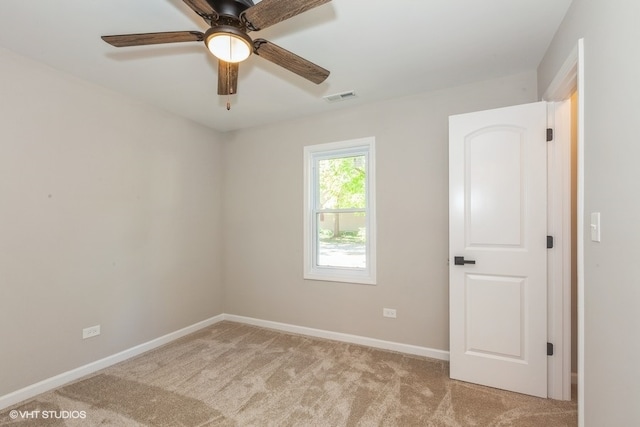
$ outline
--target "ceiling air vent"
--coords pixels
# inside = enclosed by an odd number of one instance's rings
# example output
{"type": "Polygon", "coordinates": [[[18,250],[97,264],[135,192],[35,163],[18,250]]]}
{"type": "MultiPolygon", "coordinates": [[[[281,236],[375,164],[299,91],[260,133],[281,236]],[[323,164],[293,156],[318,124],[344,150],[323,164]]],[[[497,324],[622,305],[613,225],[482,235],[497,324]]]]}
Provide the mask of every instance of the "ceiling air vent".
{"type": "Polygon", "coordinates": [[[325,96],[323,98],[329,102],[336,102],[354,98],[356,97],[355,91],[351,89],[351,91],[344,92],[325,96]]]}

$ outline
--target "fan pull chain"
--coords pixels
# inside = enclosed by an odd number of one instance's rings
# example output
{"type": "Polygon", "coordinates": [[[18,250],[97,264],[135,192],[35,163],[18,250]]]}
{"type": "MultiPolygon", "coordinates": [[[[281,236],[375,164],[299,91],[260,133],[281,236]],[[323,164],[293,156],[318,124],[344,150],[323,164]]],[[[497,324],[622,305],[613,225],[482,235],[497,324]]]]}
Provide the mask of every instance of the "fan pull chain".
{"type": "Polygon", "coordinates": [[[228,87],[227,96],[227,102],[226,107],[228,111],[231,109],[230,97],[231,93],[232,95],[233,89],[231,86],[231,64],[227,62],[227,89],[228,87]]]}
{"type": "MultiPolygon", "coordinates": [[[[229,62],[225,65],[227,65],[227,102],[226,107],[228,111],[231,109],[230,96],[232,92],[231,81],[231,63],[229,62]]],[[[231,59],[233,57],[232,52],[232,40],[230,36],[229,39],[229,55],[231,59]]]]}

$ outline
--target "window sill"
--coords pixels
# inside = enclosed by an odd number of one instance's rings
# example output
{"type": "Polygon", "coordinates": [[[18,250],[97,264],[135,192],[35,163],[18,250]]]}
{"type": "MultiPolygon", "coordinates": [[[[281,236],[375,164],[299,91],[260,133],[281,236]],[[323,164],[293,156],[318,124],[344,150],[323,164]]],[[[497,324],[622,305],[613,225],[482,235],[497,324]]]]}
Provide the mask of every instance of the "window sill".
{"type": "Polygon", "coordinates": [[[344,274],[346,273],[332,271],[331,273],[325,272],[305,272],[304,277],[305,280],[336,282],[347,283],[371,285],[377,285],[376,278],[370,275],[358,274],[344,274]]]}

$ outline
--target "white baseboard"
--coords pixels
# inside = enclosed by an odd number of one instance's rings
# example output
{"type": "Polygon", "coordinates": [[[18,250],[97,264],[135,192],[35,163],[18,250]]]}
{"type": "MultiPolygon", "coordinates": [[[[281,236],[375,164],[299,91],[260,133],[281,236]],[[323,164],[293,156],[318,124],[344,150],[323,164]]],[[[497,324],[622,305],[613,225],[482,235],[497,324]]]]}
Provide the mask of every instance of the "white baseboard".
{"type": "Polygon", "coordinates": [[[262,320],[248,317],[226,314],[224,316],[225,320],[248,324],[297,334],[329,339],[337,341],[350,343],[415,355],[448,361],[449,359],[449,352],[447,351],[412,345],[347,334],[305,327],[282,323],[262,320]]]}
{"type": "Polygon", "coordinates": [[[36,396],[42,393],[46,392],[115,364],[156,348],[206,327],[224,320],[225,315],[218,315],[171,333],[123,351],[77,368],[44,380],[8,394],[0,397],[0,410],[36,396]]]}
{"type": "Polygon", "coordinates": [[[59,387],[93,373],[166,344],[196,331],[224,320],[231,321],[293,333],[355,344],[448,361],[450,352],[440,350],[365,337],[317,329],[229,314],[221,314],[123,351],[77,368],[60,374],[0,397],[0,410],[1,410],[59,387]]]}

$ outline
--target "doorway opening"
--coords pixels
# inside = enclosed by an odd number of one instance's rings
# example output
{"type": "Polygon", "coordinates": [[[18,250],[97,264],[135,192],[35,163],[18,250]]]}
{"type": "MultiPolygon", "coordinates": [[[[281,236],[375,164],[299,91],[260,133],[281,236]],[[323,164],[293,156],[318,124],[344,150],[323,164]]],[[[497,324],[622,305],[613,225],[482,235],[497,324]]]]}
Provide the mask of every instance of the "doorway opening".
{"type": "Polygon", "coordinates": [[[570,232],[569,245],[572,249],[553,261],[559,263],[564,271],[560,282],[554,289],[555,300],[549,300],[550,336],[562,337],[563,356],[555,359],[549,373],[550,380],[553,368],[553,386],[550,382],[549,397],[565,399],[570,398],[571,383],[577,384],[578,416],[579,427],[584,425],[584,384],[582,380],[584,371],[584,268],[583,253],[584,231],[584,159],[583,155],[584,115],[584,41],[580,39],[543,96],[543,100],[555,103],[567,102],[572,106],[559,117],[555,117],[556,124],[569,133],[569,151],[563,151],[569,157],[565,159],[563,177],[569,177],[571,184],[564,196],[563,203],[569,202],[569,207],[565,206],[559,219],[570,232]]]}

